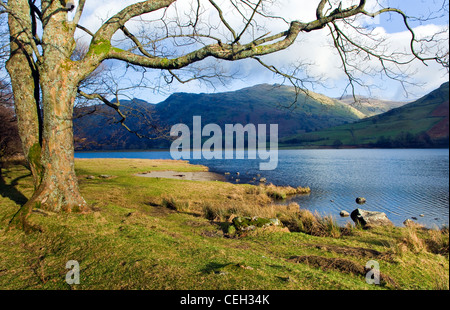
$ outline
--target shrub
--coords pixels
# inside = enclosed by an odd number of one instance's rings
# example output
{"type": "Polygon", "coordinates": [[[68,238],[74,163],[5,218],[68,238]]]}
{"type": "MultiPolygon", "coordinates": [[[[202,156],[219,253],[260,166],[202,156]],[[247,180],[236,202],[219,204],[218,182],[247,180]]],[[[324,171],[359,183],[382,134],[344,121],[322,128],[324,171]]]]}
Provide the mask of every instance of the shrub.
{"type": "Polygon", "coordinates": [[[449,256],[449,231],[448,227],[443,227],[445,228],[434,230],[436,229],[430,230],[428,232],[428,237],[426,241],[427,248],[431,253],[445,255],[449,256]]]}
{"type": "Polygon", "coordinates": [[[409,226],[403,229],[403,233],[398,243],[390,247],[394,249],[394,253],[401,254],[407,251],[410,251],[414,253],[426,252],[449,256],[449,233],[448,228],[436,229],[429,229],[418,226],[409,226]]]}
{"type": "Polygon", "coordinates": [[[180,212],[183,212],[189,210],[190,206],[190,204],[187,200],[187,202],[183,202],[175,201],[175,199],[173,197],[169,196],[167,197],[163,197],[162,200],[161,205],[166,208],[180,212]]]}
{"type": "Polygon", "coordinates": [[[284,223],[291,231],[300,232],[315,236],[330,237],[334,237],[336,238],[341,236],[344,234],[348,235],[351,231],[349,227],[341,228],[333,218],[332,216],[327,216],[323,217],[316,212],[313,214],[310,210],[301,209],[298,213],[284,219],[284,223]]]}
{"type": "Polygon", "coordinates": [[[224,221],[228,219],[228,218],[232,213],[232,209],[228,209],[222,206],[212,205],[208,204],[204,204],[202,208],[204,217],[209,220],[216,221],[224,221]]]}

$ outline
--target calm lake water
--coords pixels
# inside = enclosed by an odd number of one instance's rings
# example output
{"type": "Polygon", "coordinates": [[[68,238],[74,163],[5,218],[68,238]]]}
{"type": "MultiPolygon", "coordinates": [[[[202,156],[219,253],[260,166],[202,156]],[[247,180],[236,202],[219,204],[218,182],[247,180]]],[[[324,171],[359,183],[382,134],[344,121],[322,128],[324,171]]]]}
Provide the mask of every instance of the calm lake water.
{"type": "MultiPolygon", "coordinates": [[[[209,167],[211,171],[221,173],[230,172],[229,181],[234,182],[238,171],[240,182],[253,183],[252,179],[258,175],[267,178],[267,182],[278,185],[309,186],[312,191],[310,195],[293,197],[292,201],[296,202],[303,208],[318,212],[323,215],[331,215],[342,225],[352,219],[339,217],[341,209],[350,212],[360,206],[355,203],[355,198],[361,196],[366,198],[367,202],[361,208],[368,210],[385,212],[394,224],[400,226],[405,219],[415,217],[419,223],[431,228],[449,224],[449,149],[347,149],[345,150],[280,150],[278,168],[271,171],[259,171],[259,160],[238,159],[230,160],[189,160],[194,164],[201,164],[209,167]]],[[[77,152],[75,158],[126,158],[171,159],[169,151],[142,151],[138,152],[77,152]]]]}

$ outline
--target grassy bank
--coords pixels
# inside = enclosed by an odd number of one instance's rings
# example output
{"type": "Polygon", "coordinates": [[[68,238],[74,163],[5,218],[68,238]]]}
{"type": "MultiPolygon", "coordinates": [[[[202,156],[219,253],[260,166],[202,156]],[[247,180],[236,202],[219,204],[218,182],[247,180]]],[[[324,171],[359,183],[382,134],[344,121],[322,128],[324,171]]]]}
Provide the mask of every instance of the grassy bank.
{"type": "Polygon", "coordinates": [[[205,171],[206,167],[190,165],[181,161],[149,160],[92,159],[76,161],[76,166],[82,193],[94,211],[88,214],[53,214],[35,211],[29,218],[30,223],[39,227],[41,231],[28,234],[16,230],[6,231],[9,220],[32,193],[31,176],[22,166],[14,165],[4,170],[0,184],[0,289],[273,289],[348,289],[449,289],[448,231],[432,231],[414,227],[404,228],[392,227],[364,230],[355,226],[338,227],[331,218],[322,218],[300,209],[297,205],[279,206],[273,203],[274,198],[292,194],[299,189],[205,181],[192,181],[138,177],[133,174],[157,170],[190,171],[205,171]],[[237,216],[277,218],[285,225],[240,233],[230,231],[231,219],[237,216]],[[380,266],[382,285],[366,284],[364,267],[369,260],[376,260],[380,266]],[[66,264],[70,259],[80,262],[80,284],[71,286],[65,282],[66,264]]]}

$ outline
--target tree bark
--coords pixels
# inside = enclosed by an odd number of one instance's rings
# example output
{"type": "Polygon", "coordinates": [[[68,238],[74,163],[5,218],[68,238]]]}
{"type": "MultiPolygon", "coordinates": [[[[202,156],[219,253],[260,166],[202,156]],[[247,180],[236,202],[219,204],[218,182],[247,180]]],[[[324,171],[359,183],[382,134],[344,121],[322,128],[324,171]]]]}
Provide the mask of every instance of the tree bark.
{"type": "Polygon", "coordinates": [[[42,166],[42,178],[39,186],[27,203],[19,210],[10,222],[10,226],[19,228],[28,231],[34,228],[26,220],[32,209],[37,208],[54,212],[77,212],[84,213],[90,210],[79,189],[77,177],[75,173],[74,164],[73,125],[72,121],[74,104],[77,88],[77,81],[64,65],[54,65],[52,70],[47,70],[40,76],[45,119],[43,123],[42,150],[41,158],[42,166]]]}
{"type": "MultiPolygon", "coordinates": [[[[89,209],[79,190],[78,181],[75,173],[74,164],[73,126],[72,120],[74,103],[79,82],[82,78],[70,57],[75,46],[73,35],[73,26],[67,24],[67,12],[60,9],[61,3],[55,2],[43,2],[43,20],[45,20],[42,41],[43,50],[37,61],[33,61],[33,49],[32,42],[27,42],[30,36],[19,34],[20,40],[30,44],[25,45],[18,41],[16,50],[9,60],[12,78],[16,80],[16,86],[14,90],[18,115],[22,120],[21,128],[21,135],[24,141],[28,138],[36,139],[25,145],[29,145],[28,160],[39,163],[39,182],[34,193],[27,203],[18,211],[12,221],[12,225],[27,229],[26,219],[34,207],[55,212],[85,212],[89,209]],[[31,83],[37,81],[32,77],[34,72],[39,72],[38,79],[39,83],[34,87],[40,87],[43,111],[42,130],[32,122],[25,123],[23,119],[39,120],[39,114],[34,103],[34,111],[31,106],[33,90],[31,83]],[[29,60],[26,64],[24,59],[29,60]]],[[[27,11],[28,0],[18,0],[23,6],[14,8],[15,16],[10,15],[10,21],[13,26],[17,23],[17,29],[26,34],[30,28],[26,26],[24,32],[23,21],[17,13],[27,11]]],[[[35,104],[39,98],[34,98],[35,104]]]]}
{"type": "Polygon", "coordinates": [[[10,57],[6,63],[6,67],[11,78],[11,84],[13,89],[15,109],[17,117],[19,133],[22,143],[23,152],[29,164],[34,181],[35,189],[39,187],[42,175],[42,167],[40,161],[41,150],[40,139],[40,132],[39,103],[39,85],[36,76],[37,72],[32,57],[33,53],[30,41],[31,22],[28,16],[30,11],[29,5],[27,0],[18,0],[9,2],[11,9],[15,12],[15,16],[9,15],[8,20],[11,41],[10,50],[10,57]]]}
{"type": "Polygon", "coordinates": [[[44,107],[44,121],[42,149],[42,165],[44,169],[41,184],[33,198],[40,206],[43,209],[56,212],[62,211],[69,212],[82,212],[88,210],[87,204],[80,193],[74,167],[73,121],[72,123],[73,106],[76,94],[77,87],[70,79],[70,75],[62,69],[56,70],[45,76],[41,77],[41,83],[44,107]],[[59,82],[55,83],[56,78],[59,82]]]}
{"type": "MultiPolygon", "coordinates": [[[[42,151],[41,158],[43,173],[41,184],[31,200],[30,204],[39,205],[43,209],[56,212],[81,212],[88,211],[88,207],[80,192],[74,166],[73,119],[73,109],[79,83],[81,79],[75,62],[71,61],[70,57],[75,47],[72,28],[67,22],[67,13],[55,7],[47,11],[54,12],[59,12],[43,18],[48,21],[45,25],[43,39],[43,55],[45,60],[40,66],[40,84],[42,95],[43,114],[44,114],[42,137],[42,151]]],[[[57,6],[60,4],[53,1],[51,5],[57,6]]]]}

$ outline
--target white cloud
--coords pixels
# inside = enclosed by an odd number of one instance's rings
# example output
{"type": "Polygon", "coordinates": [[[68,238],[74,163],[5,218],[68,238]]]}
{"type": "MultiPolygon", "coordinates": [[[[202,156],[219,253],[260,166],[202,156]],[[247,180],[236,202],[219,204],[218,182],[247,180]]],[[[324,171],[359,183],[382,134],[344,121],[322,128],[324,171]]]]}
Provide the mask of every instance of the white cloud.
{"type": "MultiPolygon", "coordinates": [[[[264,61],[283,69],[300,60],[312,64],[308,69],[310,74],[317,76],[326,76],[330,87],[337,86],[342,88],[332,91],[322,88],[318,89],[332,96],[338,96],[343,91],[342,87],[345,76],[339,56],[331,45],[328,29],[301,34],[297,43],[287,50],[264,57],[264,61]]],[[[239,70],[242,80],[230,81],[227,89],[235,89],[259,83],[271,83],[278,82],[268,70],[264,69],[253,60],[235,62],[221,62],[229,73],[239,70]]],[[[128,5],[137,1],[127,0],[99,0],[95,1],[87,1],[81,24],[92,31],[96,31],[100,26],[102,22],[128,5]]],[[[298,20],[305,22],[315,19],[315,10],[319,1],[281,0],[283,1],[273,1],[273,6],[267,8],[268,13],[284,17],[287,21],[298,20]]],[[[413,61],[409,67],[410,72],[416,71],[414,78],[417,83],[425,84],[424,88],[415,92],[422,94],[432,90],[449,78],[439,70],[439,65],[431,62],[426,66],[419,61],[413,61]]],[[[410,33],[406,31],[387,33],[381,24],[377,26],[376,33],[386,37],[390,50],[401,51],[408,48],[410,33]]],[[[229,5],[229,0],[215,0],[219,4],[223,5],[225,17],[230,24],[237,29],[243,29],[242,17],[229,5]]],[[[366,79],[381,85],[380,96],[400,99],[397,84],[380,80],[372,77],[366,79]]],[[[279,19],[268,19],[263,26],[263,19],[259,16],[258,24],[270,30],[272,34],[285,30],[287,26],[285,22],[279,19]]],[[[193,11],[189,6],[198,2],[191,0],[178,0],[176,6],[177,12],[185,21],[189,18],[188,14],[193,11]]],[[[429,24],[413,29],[419,37],[431,34],[439,30],[439,26],[429,24]]],[[[197,82],[189,85],[181,85],[175,90],[204,92],[209,90],[203,85],[199,86],[197,82]]],[[[205,22],[218,24],[217,12],[212,9],[202,15],[205,22]]],[[[386,0],[381,1],[372,0],[367,3],[369,8],[375,10],[379,8],[379,3],[383,4],[386,0]]],[[[215,36],[230,36],[225,27],[213,31],[215,36]]],[[[358,21],[360,25],[371,23],[377,25],[379,19],[371,20],[366,18],[358,21]]],[[[353,0],[342,0],[343,8],[360,2],[353,0]]],[[[257,35],[264,34],[265,30],[261,27],[257,35]]],[[[217,91],[226,90],[226,87],[218,86],[217,91]]],[[[169,16],[175,12],[174,8],[169,11],[169,16]]],[[[138,23],[132,23],[129,27],[134,27],[138,23]]],[[[375,67],[380,65],[372,62],[375,67]]],[[[208,0],[201,0],[204,4],[208,0]]],[[[333,1],[337,4],[341,1],[333,1]]]]}

